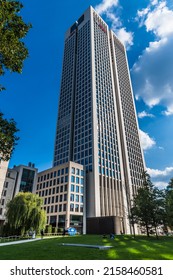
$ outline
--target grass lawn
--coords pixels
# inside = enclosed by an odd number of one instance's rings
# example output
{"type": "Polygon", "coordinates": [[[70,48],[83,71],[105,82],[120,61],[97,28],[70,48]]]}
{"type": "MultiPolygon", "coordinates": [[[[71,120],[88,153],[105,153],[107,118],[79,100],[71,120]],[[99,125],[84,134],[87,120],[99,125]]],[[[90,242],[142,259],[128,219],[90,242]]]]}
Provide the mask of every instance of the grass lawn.
{"type": "Polygon", "coordinates": [[[129,236],[116,236],[114,240],[112,240],[108,237],[105,239],[98,235],[80,235],[82,236],[77,236],[69,237],[71,236],[49,238],[45,238],[42,240],[36,241],[34,242],[15,245],[4,246],[0,247],[0,259],[3,260],[173,260],[173,237],[159,237],[158,241],[155,237],[148,238],[144,236],[138,236],[134,239],[133,237],[129,236]],[[61,243],[78,243],[82,244],[105,245],[110,245],[114,247],[107,250],[101,250],[94,248],[79,247],[67,246],[62,246],[61,243]]]}

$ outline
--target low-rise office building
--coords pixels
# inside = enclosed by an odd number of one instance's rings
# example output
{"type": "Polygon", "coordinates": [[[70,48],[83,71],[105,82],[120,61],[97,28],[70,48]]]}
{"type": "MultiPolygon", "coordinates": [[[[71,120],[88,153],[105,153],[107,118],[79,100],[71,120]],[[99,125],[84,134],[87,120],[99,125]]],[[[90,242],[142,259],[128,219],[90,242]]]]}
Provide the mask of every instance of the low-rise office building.
{"type": "Polygon", "coordinates": [[[57,228],[59,232],[70,227],[75,227],[79,233],[85,233],[85,174],[84,167],[81,165],[73,162],[69,162],[64,164],[54,167],[38,173],[37,183],[36,190],[36,194],[43,198],[44,205],[43,207],[47,214],[47,223],[57,228]]]}
{"type": "Polygon", "coordinates": [[[37,168],[35,168],[34,164],[30,163],[29,162],[28,166],[23,165],[15,166],[11,169],[7,169],[5,179],[4,177],[3,187],[0,199],[0,224],[4,223],[5,219],[5,215],[6,207],[8,201],[12,200],[14,196],[18,194],[20,192],[31,192],[35,193],[36,191],[35,186],[36,188],[36,184],[37,168]]]}
{"type": "Polygon", "coordinates": [[[0,196],[1,196],[3,188],[6,175],[8,167],[8,163],[10,162],[1,160],[1,157],[0,159],[0,196]]]}

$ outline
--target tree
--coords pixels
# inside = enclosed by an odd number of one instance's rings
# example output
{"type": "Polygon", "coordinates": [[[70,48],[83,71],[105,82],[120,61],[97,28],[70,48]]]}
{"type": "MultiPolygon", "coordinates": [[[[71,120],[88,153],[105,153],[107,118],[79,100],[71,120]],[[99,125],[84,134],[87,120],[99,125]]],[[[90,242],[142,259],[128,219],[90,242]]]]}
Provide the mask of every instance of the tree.
{"type": "Polygon", "coordinates": [[[169,228],[173,229],[173,178],[171,178],[166,190],[165,206],[166,210],[166,220],[168,227],[171,227],[169,228]]]}
{"type": "Polygon", "coordinates": [[[12,234],[16,233],[22,235],[26,232],[30,230],[32,228],[37,232],[39,232],[41,228],[44,228],[46,223],[46,212],[41,208],[43,204],[43,200],[38,195],[31,193],[26,192],[28,193],[19,193],[7,204],[7,208],[6,215],[8,221],[8,225],[10,229],[10,233],[12,234]]]}
{"type": "Polygon", "coordinates": [[[150,229],[154,228],[157,236],[157,227],[162,224],[163,224],[165,216],[164,201],[163,191],[160,190],[154,187],[147,172],[144,172],[143,177],[143,185],[140,189],[139,187],[137,194],[134,198],[133,205],[131,209],[130,221],[131,220],[133,220],[133,222],[138,223],[141,227],[145,227],[146,229],[147,234],[148,238],[150,234],[150,229]]]}
{"type": "Polygon", "coordinates": [[[8,120],[3,118],[3,115],[0,111],[0,160],[8,161],[10,158],[19,138],[19,137],[16,136],[16,134],[18,131],[18,129],[16,127],[16,122],[12,119],[8,120]]]}
{"type": "MultiPolygon", "coordinates": [[[[32,24],[26,24],[23,20],[19,13],[23,6],[19,1],[4,0],[0,0],[0,75],[4,74],[6,69],[12,72],[22,73],[23,62],[28,56],[28,51],[23,41],[22,40],[26,35],[32,24]]],[[[4,89],[0,84],[0,91],[4,89]]]]}
{"type": "MultiPolygon", "coordinates": [[[[31,27],[31,24],[26,24],[23,20],[19,13],[23,6],[19,1],[5,0],[0,0],[0,76],[4,74],[6,69],[12,72],[22,73],[23,62],[28,56],[28,51],[23,41],[22,41],[31,27]]],[[[16,127],[16,122],[12,119],[9,121],[3,118],[3,113],[0,112],[0,160],[9,160],[10,156],[12,153],[19,138],[14,134],[19,130],[16,127]]],[[[0,92],[6,88],[0,85],[0,92]]]]}

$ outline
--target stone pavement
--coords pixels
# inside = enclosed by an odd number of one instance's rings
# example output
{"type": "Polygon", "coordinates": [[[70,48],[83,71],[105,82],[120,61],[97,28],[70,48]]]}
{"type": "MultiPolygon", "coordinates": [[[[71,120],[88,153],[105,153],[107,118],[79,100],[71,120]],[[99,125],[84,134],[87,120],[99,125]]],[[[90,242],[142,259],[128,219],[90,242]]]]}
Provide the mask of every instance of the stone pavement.
{"type": "Polygon", "coordinates": [[[41,238],[36,238],[34,239],[29,239],[25,240],[15,241],[8,242],[0,243],[0,246],[4,246],[13,245],[24,243],[36,241],[41,240],[41,238]]]}

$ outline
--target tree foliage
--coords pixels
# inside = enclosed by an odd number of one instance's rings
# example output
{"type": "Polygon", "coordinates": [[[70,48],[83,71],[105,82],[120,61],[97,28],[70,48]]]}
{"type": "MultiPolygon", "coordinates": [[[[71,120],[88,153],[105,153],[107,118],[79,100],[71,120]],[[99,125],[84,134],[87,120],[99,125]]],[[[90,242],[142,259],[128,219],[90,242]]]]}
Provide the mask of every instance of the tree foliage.
{"type": "Polygon", "coordinates": [[[31,193],[18,193],[7,205],[7,210],[6,215],[10,229],[12,234],[17,232],[17,233],[22,235],[23,234],[28,231],[32,228],[33,229],[37,232],[42,228],[44,228],[46,221],[46,214],[44,210],[42,210],[43,200],[38,195],[31,193]]]}
{"type": "MultiPolygon", "coordinates": [[[[0,0],[0,76],[4,74],[6,70],[13,72],[21,73],[23,66],[23,62],[28,56],[28,51],[23,41],[23,39],[26,35],[32,24],[26,24],[22,18],[19,14],[23,6],[19,1],[5,0],[0,0]]],[[[16,127],[16,122],[12,119],[8,121],[3,118],[3,113],[0,112],[0,159],[5,160],[9,160],[10,156],[14,149],[17,142],[18,138],[15,134],[18,130],[16,127]]],[[[4,87],[0,85],[0,91],[4,90],[4,87]]]]}
{"type": "MultiPolygon", "coordinates": [[[[16,72],[21,73],[23,66],[23,62],[28,56],[28,51],[23,41],[22,40],[26,35],[31,26],[30,24],[26,24],[23,20],[19,13],[23,6],[19,1],[0,0],[0,75],[3,75],[5,72],[5,70],[9,70],[12,72],[16,72]]],[[[0,90],[4,90],[4,87],[0,86],[0,90]]]]}
{"type": "Polygon", "coordinates": [[[16,135],[16,134],[18,131],[17,127],[16,126],[16,122],[12,119],[8,120],[4,118],[2,113],[0,111],[0,159],[6,161],[8,161],[14,149],[18,139],[19,139],[16,135]]]}
{"type": "Polygon", "coordinates": [[[169,183],[167,187],[166,194],[165,204],[166,212],[166,220],[168,227],[171,227],[169,228],[173,229],[173,178],[171,178],[169,183]]]}
{"type": "Polygon", "coordinates": [[[133,205],[131,209],[131,211],[130,220],[138,224],[142,227],[145,227],[148,237],[150,234],[150,230],[154,228],[157,235],[157,228],[158,226],[163,224],[165,220],[164,194],[163,191],[159,190],[158,188],[154,187],[147,172],[144,172],[143,177],[143,185],[140,189],[139,187],[137,194],[134,198],[133,205]]]}

